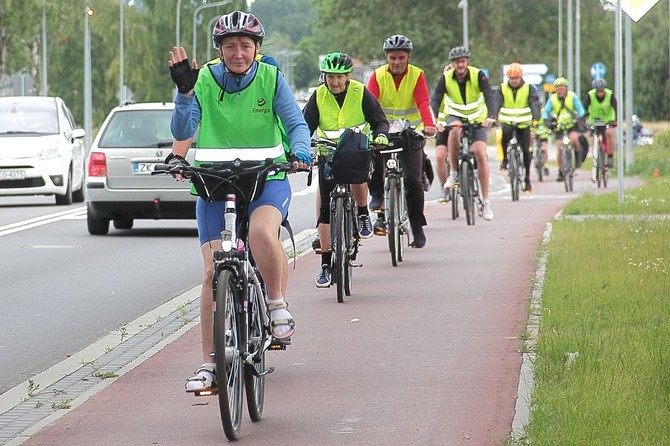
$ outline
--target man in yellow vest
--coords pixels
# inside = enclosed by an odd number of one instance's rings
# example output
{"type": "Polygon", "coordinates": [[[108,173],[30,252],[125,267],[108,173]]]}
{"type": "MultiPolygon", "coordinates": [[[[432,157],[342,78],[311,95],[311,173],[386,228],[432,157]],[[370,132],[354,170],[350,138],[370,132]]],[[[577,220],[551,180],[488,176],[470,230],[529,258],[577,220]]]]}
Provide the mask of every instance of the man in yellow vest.
{"type": "Polygon", "coordinates": [[[607,155],[606,163],[607,167],[613,167],[614,142],[615,138],[615,129],[617,125],[617,117],[616,113],[617,107],[617,101],[611,89],[607,88],[607,84],[605,80],[601,78],[595,78],[592,83],[593,89],[590,90],[583,104],[588,116],[588,121],[592,126],[598,119],[606,124],[606,129],[604,129],[605,143],[604,151],[607,155]]]}
{"type": "MultiPolygon", "coordinates": [[[[411,40],[402,35],[393,35],[386,40],[383,45],[387,63],[374,71],[368,82],[367,88],[379,101],[389,121],[406,119],[418,130],[422,130],[426,136],[434,136],[436,131],[430,106],[429,91],[423,70],[409,63],[413,46],[411,40]]],[[[422,227],[426,225],[424,210],[425,195],[422,179],[424,160],[423,148],[426,140],[416,141],[413,146],[401,152],[401,162],[403,163],[408,215],[413,236],[413,247],[422,248],[427,241],[422,227]]],[[[383,168],[380,157],[376,157],[375,166],[370,183],[370,193],[372,197],[370,205],[371,209],[380,209],[383,202],[383,168]]],[[[385,224],[382,212],[375,223],[375,235],[385,235],[385,224]]]]}
{"type": "MultiPolygon", "coordinates": [[[[315,132],[319,137],[337,142],[347,128],[357,128],[366,135],[372,132],[375,144],[388,144],[389,123],[378,102],[363,84],[351,78],[353,67],[353,60],[346,54],[338,52],[326,54],[320,66],[320,70],[324,75],[325,83],[318,86],[303,109],[303,113],[311,134],[315,132]]],[[[325,167],[328,160],[328,151],[316,152],[319,171],[319,198],[318,231],[322,257],[321,268],[315,280],[317,288],[325,288],[331,286],[332,258],[330,232],[330,194],[335,186],[335,182],[326,178],[325,167]]],[[[359,235],[363,238],[372,238],[372,226],[367,205],[368,187],[366,183],[350,185],[355,200],[359,235]]],[[[364,167],[369,168],[369,160],[364,167]]]]}
{"type": "Polygon", "coordinates": [[[531,125],[539,119],[541,114],[541,105],[536,87],[525,82],[523,78],[523,70],[519,63],[513,62],[506,69],[507,82],[503,83],[497,93],[500,106],[498,113],[498,120],[502,125],[502,136],[503,158],[500,168],[501,171],[506,171],[508,162],[506,149],[515,132],[518,143],[522,150],[525,170],[525,177],[524,192],[531,193],[530,173],[531,155],[529,150],[531,125]]]}
{"type": "MultiPolygon", "coordinates": [[[[453,69],[444,74],[444,80],[441,84],[444,92],[444,105],[446,112],[446,125],[451,126],[463,121],[482,124],[482,128],[475,129],[472,135],[470,150],[474,153],[481,186],[482,200],[481,216],[486,220],[493,220],[493,215],[489,200],[489,170],[486,151],[487,139],[487,130],[495,120],[495,114],[489,114],[489,110],[493,110],[494,96],[490,87],[488,78],[482,70],[469,64],[471,54],[469,50],[463,46],[453,47],[449,54],[453,69]]],[[[450,172],[443,187],[447,191],[453,187],[457,181],[458,157],[461,130],[453,127],[449,133],[447,144],[450,164],[450,172]]],[[[440,93],[436,90],[433,97],[440,93]]]]}

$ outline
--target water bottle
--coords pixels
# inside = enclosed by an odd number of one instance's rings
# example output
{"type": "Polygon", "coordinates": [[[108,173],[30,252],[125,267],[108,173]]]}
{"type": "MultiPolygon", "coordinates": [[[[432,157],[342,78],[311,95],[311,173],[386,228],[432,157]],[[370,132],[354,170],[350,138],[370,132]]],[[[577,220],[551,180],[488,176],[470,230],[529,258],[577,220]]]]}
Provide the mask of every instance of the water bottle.
{"type": "Polygon", "coordinates": [[[235,196],[234,194],[227,194],[225,201],[224,224],[224,229],[221,233],[222,241],[222,248],[224,252],[230,252],[233,246],[234,241],[236,241],[236,219],[237,215],[236,211],[235,196]]]}

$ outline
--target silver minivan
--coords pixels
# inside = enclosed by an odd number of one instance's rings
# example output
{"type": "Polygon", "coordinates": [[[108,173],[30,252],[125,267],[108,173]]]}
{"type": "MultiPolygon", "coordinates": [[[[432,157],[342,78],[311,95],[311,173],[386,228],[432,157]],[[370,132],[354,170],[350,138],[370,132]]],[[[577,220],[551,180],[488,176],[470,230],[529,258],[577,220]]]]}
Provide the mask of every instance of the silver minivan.
{"type": "MultiPolygon", "coordinates": [[[[170,175],[150,175],[155,165],[162,162],[171,151],[173,140],[170,129],[170,122],[174,103],[138,103],[118,106],[109,113],[92,144],[88,159],[86,183],[87,219],[88,232],[93,235],[104,235],[108,233],[110,220],[116,229],[131,229],[135,219],[195,219],[195,197],[190,194],[190,182],[176,182],[170,175]]],[[[193,162],[193,150],[188,157],[188,162],[193,162]]]]}

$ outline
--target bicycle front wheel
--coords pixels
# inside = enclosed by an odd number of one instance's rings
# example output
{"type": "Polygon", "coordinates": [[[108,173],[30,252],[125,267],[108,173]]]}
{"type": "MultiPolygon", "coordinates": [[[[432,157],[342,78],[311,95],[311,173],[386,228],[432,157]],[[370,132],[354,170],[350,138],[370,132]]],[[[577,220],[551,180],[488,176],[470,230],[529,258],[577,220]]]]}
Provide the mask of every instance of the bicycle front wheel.
{"type": "Polygon", "coordinates": [[[396,267],[399,260],[398,250],[400,249],[400,239],[399,214],[399,194],[398,179],[394,177],[390,177],[388,180],[388,192],[389,196],[388,205],[387,230],[388,244],[391,255],[391,260],[392,266],[396,267]]]}
{"type": "Polygon", "coordinates": [[[252,356],[253,366],[248,363],[244,365],[245,370],[244,377],[248,412],[251,420],[255,422],[260,421],[262,417],[264,404],[265,376],[261,375],[265,370],[265,343],[268,333],[263,317],[265,309],[264,300],[265,292],[257,274],[250,278],[248,286],[248,309],[247,318],[248,324],[247,353],[252,356]],[[250,368],[254,368],[256,373],[250,368]]]}
{"type": "Polygon", "coordinates": [[[347,205],[344,231],[346,244],[345,249],[345,254],[344,275],[343,279],[344,283],[344,292],[346,296],[350,296],[352,288],[352,280],[353,266],[351,261],[354,251],[356,248],[355,244],[357,243],[354,237],[358,237],[358,233],[354,234],[355,228],[357,228],[353,208],[354,205],[353,200],[350,200],[347,205]]]}
{"type": "Polygon", "coordinates": [[[517,156],[516,149],[509,151],[511,156],[509,157],[510,167],[509,169],[510,175],[509,175],[511,190],[512,201],[519,201],[519,185],[520,181],[519,166],[519,161],[517,156]]]}
{"type": "Polygon", "coordinates": [[[215,359],[217,370],[217,382],[219,407],[224,433],[229,440],[235,440],[239,438],[242,415],[243,385],[243,369],[240,351],[245,344],[243,324],[240,324],[236,310],[235,301],[241,301],[240,291],[236,285],[236,278],[232,271],[225,269],[218,273],[214,296],[215,300],[214,315],[214,337],[215,359]]]}
{"type": "Polygon", "coordinates": [[[335,219],[331,219],[331,229],[334,229],[333,272],[333,276],[336,284],[337,302],[343,303],[345,294],[344,287],[345,280],[344,271],[346,267],[347,257],[346,252],[345,219],[344,199],[341,197],[337,197],[335,207],[335,219]]]}
{"type": "Polygon", "coordinates": [[[451,206],[451,210],[452,220],[458,219],[459,215],[459,195],[458,190],[456,186],[451,188],[449,192],[450,196],[451,206]]]}
{"type": "Polygon", "coordinates": [[[474,174],[472,166],[469,162],[464,161],[461,165],[461,182],[460,186],[461,190],[461,195],[463,199],[463,205],[466,216],[467,225],[475,225],[475,211],[474,174]]]}

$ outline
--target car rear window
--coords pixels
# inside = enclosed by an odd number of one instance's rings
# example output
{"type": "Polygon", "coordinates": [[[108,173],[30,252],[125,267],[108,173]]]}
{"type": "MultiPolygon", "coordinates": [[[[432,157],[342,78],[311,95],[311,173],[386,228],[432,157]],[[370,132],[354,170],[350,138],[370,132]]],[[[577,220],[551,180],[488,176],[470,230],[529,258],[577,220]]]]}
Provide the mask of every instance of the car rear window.
{"type": "Polygon", "coordinates": [[[7,101],[2,101],[0,104],[0,134],[19,134],[23,133],[38,134],[59,134],[58,116],[55,102],[43,103],[15,102],[7,101]]]}
{"type": "Polygon", "coordinates": [[[170,121],[173,110],[135,110],[119,111],[113,114],[104,130],[97,147],[104,148],[152,147],[171,145],[173,138],[170,129],[170,121]]]}

